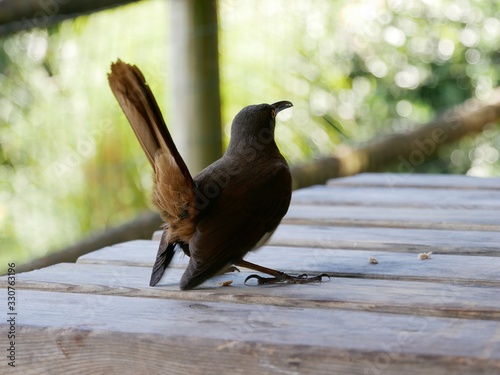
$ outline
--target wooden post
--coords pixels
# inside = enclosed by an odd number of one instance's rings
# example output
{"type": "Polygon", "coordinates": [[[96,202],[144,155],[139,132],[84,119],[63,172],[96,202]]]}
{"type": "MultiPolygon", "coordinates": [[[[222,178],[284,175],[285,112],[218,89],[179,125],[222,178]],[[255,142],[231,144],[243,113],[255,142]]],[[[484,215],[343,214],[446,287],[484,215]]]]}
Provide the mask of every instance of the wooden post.
{"type": "Polygon", "coordinates": [[[170,61],[172,80],[172,95],[169,118],[174,140],[191,173],[195,174],[220,157],[222,153],[220,97],[219,86],[217,0],[171,0],[171,20],[170,61]]]}

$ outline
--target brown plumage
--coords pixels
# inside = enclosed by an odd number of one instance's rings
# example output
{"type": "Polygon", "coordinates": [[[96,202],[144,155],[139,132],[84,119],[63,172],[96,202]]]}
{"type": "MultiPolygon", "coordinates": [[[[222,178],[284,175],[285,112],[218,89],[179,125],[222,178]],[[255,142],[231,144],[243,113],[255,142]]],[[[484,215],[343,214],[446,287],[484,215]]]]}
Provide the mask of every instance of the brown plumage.
{"type": "Polygon", "coordinates": [[[110,86],[116,98],[129,121],[133,130],[154,170],[153,202],[159,208],[161,217],[166,223],[153,271],[155,283],[159,280],[174,254],[174,248],[177,243],[186,244],[195,231],[194,182],[168,131],[161,112],[153,95],[142,74],[138,68],[122,62],[118,60],[111,68],[111,72],[108,76],[110,86]]]}
{"type": "Polygon", "coordinates": [[[241,110],[233,121],[230,143],[225,155],[192,178],[169,133],[154,97],[139,69],[119,61],[111,65],[111,72],[108,76],[110,86],[154,169],[154,185],[153,200],[165,222],[164,229],[149,285],[156,285],[170,262],[178,244],[191,259],[180,283],[181,289],[192,289],[211,277],[226,270],[231,265],[240,265],[273,275],[274,279],[255,276],[259,283],[321,281],[321,276],[314,278],[294,277],[244,261],[243,257],[250,251],[262,245],[274,231],[287,211],[291,197],[291,177],[288,165],[276,146],[274,139],[275,118],[278,112],[293,105],[286,101],[276,103],[248,106],[241,110]]]}

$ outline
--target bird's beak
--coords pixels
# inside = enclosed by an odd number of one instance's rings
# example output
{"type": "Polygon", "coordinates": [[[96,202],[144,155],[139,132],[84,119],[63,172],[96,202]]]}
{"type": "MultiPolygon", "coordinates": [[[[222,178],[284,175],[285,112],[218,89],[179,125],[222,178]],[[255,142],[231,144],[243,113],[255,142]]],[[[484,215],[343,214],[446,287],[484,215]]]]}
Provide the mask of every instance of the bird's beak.
{"type": "Polygon", "coordinates": [[[287,101],[280,101],[273,104],[271,104],[271,106],[273,109],[274,116],[272,117],[276,117],[277,114],[281,111],[288,108],[292,107],[293,105],[291,102],[287,101]]]}

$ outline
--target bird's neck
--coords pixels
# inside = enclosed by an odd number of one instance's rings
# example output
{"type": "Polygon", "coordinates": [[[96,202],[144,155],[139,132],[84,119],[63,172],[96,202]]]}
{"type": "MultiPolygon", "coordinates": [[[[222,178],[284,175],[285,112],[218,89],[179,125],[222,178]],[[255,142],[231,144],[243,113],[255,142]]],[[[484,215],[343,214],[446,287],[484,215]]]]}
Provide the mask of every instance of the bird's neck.
{"type": "Polygon", "coordinates": [[[242,127],[236,127],[233,123],[230,142],[227,150],[230,154],[239,153],[246,153],[254,151],[259,153],[274,152],[278,150],[274,138],[274,122],[268,127],[261,128],[258,132],[254,129],[242,127]]]}
{"type": "Polygon", "coordinates": [[[280,154],[274,139],[274,135],[268,136],[270,137],[264,136],[248,137],[243,137],[231,138],[231,140],[226,151],[226,156],[231,156],[248,157],[252,158],[259,155],[268,155],[280,154]]]}

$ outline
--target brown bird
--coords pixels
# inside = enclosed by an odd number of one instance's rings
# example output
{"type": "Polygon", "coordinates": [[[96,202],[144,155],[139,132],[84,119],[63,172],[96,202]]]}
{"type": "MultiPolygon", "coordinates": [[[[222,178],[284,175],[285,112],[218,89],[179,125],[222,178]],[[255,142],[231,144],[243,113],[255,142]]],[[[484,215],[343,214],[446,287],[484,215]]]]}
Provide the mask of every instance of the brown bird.
{"type": "Polygon", "coordinates": [[[213,276],[224,272],[234,265],[245,267],[274,276],[270,279],[251,274],[245,281],[254,278],[261,284],[280,282],[301,283],[320,281],[324,275],[313,277],[302,275],[295,277],[242,260],[247,253],[263,245],[272,234],[288,210],[292,191],[290,171],[274,140],[275,117],[279,112],[293,105],[289,101],[247,106],[238,113],[232,124],[230,143],[223,157],[207,167],[192,178],[169,133],[157,103],[139,68],[119,61],[111,65],[111,72],[108,76],[110,87],[129,121],[141,145],[154,169],[154,183],[153,202],[159,209],[165,224],[150,282],[150,287],[157,284],[168,266],[178,245],[191,258],[181,280],[180,288],[185,290],[194,288],[213,276]]]}

